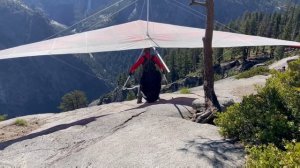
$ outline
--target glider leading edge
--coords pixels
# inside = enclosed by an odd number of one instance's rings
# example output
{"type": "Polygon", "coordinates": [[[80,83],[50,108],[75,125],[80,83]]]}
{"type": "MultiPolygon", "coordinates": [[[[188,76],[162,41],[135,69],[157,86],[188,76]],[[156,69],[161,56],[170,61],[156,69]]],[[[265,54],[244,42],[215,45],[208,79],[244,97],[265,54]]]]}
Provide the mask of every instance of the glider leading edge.
{"type": "MultiPolygon", "coordinates": [[[[204,29],[194,28],[168,24],[152,22],[149,22],[141,20],[130,22],[105,28],[71,35],[52,39],[20,46],[3,50],[0,51],[0,59],[7,59],[23,57],[27,57],[48,55],[52,55],[92,53],[114,51],[148,48],[154,47],[165,48],[203,48],[202,36],[204,38],[205,31],[204,29]]],[[[300,43],[296,42],[269,38],[217,31],[214,31],[213,44],[214,48],[242,47],[251,46],[281,46],[300,47],[300,43]]]]}

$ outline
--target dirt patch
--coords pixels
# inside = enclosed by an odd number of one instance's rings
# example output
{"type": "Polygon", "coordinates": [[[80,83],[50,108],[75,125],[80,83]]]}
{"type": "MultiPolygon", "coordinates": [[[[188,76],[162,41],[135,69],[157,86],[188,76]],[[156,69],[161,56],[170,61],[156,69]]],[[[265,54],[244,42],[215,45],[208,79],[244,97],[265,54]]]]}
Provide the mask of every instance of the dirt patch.
{"type": "Polygon", "coordinates": [[[24,136],[28,135],[28,134],[37,129],[41,127],[40,126],[44,124],[44,122],[36,118],[34,118],[32,119],[26,120],[27,124],[26,126],[18,126],[14,124],[9,125],[5,126],[0,129],[0,143],[3,142],[18,138],[24,136]]]}

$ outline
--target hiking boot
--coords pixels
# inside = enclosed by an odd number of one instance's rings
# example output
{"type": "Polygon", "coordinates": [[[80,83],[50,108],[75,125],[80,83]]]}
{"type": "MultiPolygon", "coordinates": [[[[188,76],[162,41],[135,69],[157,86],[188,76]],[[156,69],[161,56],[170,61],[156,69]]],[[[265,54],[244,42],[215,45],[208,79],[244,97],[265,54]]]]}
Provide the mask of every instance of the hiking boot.
{"type": "Polygon", "coordinates": [[[142,103],[142,99],[137,98],[139,99],[137,99],[137,104],[141,104],[142,103]]]}

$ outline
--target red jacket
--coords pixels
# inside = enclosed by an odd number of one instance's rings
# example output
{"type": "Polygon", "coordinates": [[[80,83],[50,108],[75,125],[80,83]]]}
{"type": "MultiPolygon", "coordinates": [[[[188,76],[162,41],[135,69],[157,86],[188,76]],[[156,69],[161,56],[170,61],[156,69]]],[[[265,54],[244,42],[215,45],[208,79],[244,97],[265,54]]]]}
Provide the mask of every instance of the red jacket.
{"type": "MultiPolygon", "coordinates": [[[[135,64],[131,67],[129,72],[131,73],[135,73],[133,72],[142,64],[144,64],[145,59],[150,59],[151,57],[150,53],[146,53],[140,57],[135,64]]],[[[161,71],[165,70],[165,68],[158,57],[156,55],[152,55],[152,59],[157,66],[158,64],[158,66],[161,71]]]]}

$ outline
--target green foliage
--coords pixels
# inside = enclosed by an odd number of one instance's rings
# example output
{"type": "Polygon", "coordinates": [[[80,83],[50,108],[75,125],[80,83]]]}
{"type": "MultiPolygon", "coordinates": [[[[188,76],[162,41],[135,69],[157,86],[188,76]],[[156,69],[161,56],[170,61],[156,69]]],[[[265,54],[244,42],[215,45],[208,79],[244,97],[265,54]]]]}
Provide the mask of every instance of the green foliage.
{"type": "Polygon", "coordinates": [[[0,115],[0,122],[6,120],[6,117],[8,116],[4,115],[0,115]]]}
{"type": "Polygon", "coordinates": [[[193,72],[199,71],[200,65],[201,59],[200,61],[200,56],[202,51],[198,49],[167,49],[166,52],[165,60],[171,72],[172,73],[167,74],[167,77],[169,81],[173,82],[183,78],[187,75],[193,72]]]}
{"type": "Polygon", "coordinates": [[[263,63],[267,66],[268,66],[274,63],[276,60],[273,59],[265,62],[263,63]]]}
{"type": "Polygon", "coordinates": [[[199,76],[197,77],[201,76],[202,72],[199,70],[192,72],[186,75],[188,77],[192,77],[199,76]]]}
{"type": "Polygon", "coordinates": [[[227,77],[235,76],[235,75],[239,74],[239,72],[233,69],[232,69],[226,72],[226,74],[227,77]]]}
{"type": "Polygon", "coordinates": [[[273,167],[277,168],[282,167],[293,168],[300,167],[300,143],[287,143],[285,146],[285,150],[281,150],[279,149],[274,145],[273,144],[257,146],[257,147],[248,148],[247,150],[249,153],[246,164],[246,167],[250,167],[248,168],[255,167],[266,168],[273,167]]]}
{"type": "MultiPolygon", "coordinates": [[[[244,34],[261,36],[287,40],[296,41],[300,41],[300,9],[299,5],[287,4],[285,12],[264,13],[262,12],[246,12],[243,16],[236,20],[227,25],[232,29],[244,34]]],[[[236,57],[242,55],[238,48],[231,49],[224,49],[224,60],[231,60],[236,57]]],[[[278,47],[277,46],[274,53],[272,46],[269,50],[273,58],[273,53],[276,59],[280,59],[286,56],[283,45],[278,47]]],[[[262,48],[258,47],[254,47],[252,53],[255,55],[265,52],[265,47],[262,48]]]]}
{"type": "Polygon", "coordinates": [[[216,48],[218,49],[214,49],[213,56],[214,59],[216,63],[220,64],[224,59],[224,55],[223,57],[224,53],[224,48],[216,48]]]}
{"type": "Polygon", "coordinates": [[[236,79],[247,78],[248,78],[258,75],[268,75],[270,71],[269,70],[267,67],[255,67],[257,68],[253,68],[247,71],[241,73],[236,76],[236,79]]]}
{"type": "Polygon", "coordinates": [[[214,81],[217,81],[223,79],[223,75],[222,75],[215,73],[214,74],[214,81]]]}
{"type": "Polygon", "coordinates": [[[61,100],[61,102],[59,108],[60,109],[63,111],[69,111],[81,108],[87,107],[88,102],[85,93],[82,91],[77,90],[73,91],[64,95],[61,100]]]}
{"type": "Polygon", "coordinates": [[[128,74],[122,73],[117,77],[117,85],[119,86],[123,86],[124,85],[126,81],[128,76],[126,75],[128,74]]]}
{"type": "Polygon", "coordinates": [[[279,60],[283,58],[284,58],[284,47],[282,46],[278,46],[280,47],[276,47],[275,52],[275,59],[279,60]]]}
{"type": "Polygon", "coordinates": [[[299,86],[297,82],[300,78],[299,68],[294,68],[300,66],[300,60],[290,63],[291,67],[286,73],[275,72],[271,78],[267,80],[266,86],[260,89],[257,95],[252,95],[244,97],[243,101],[228,108],[227,112],[218,114],[218,117],[215,121],[217,125],[221,127],[221,133],[228,138],[238,139],[250,144],[264,144],[273,143],[277,146],[282,146],[284,140],[290,140],[295,139],[299,142],[300,138],[299,128],[300,126],[300,92],[296,90],[295,86],[299,86]]]}
{"type": "Polygon", "coordinates": [[[300,7],[296,5],[296,6],[292,5],[288,5],[286,12],[278,13],[276,12],[271,14],[267,13],[257,12],[246,12],[243,16],[236,20],[230,23],[229,26],[235,30],[239,31],[239,32],[251,35],[256,35],[275,38],[279,38],[287,40],[297,40],[299,32],[300,12],[300,7]]]}
{"type": "Polygon", "coordinates": [[[299,88],[300,86],[300,59],[298,59],[298,60],[290,62],[289,65],[289,70],[288,72],[291,79],[288,81],[290,81],[290,85],[294,87],[299,88]]]}
{"type": "Polygon", "coordinates": [[[130,100],[134,100],[136,97],[134,93],[134,92],[129,91],[127,94],[126,100],[129,101],[130,100]]]}
{"type": "Polygon", "coordinates": [[[180,94],[190,94],[192,92],[187,88],[185,87],[180,89],[180,94]]]}
{"type": "Polygon", "coordinates": [[[18,126],[27,126],[28,124],[26,120],[22,119],[16,119],[16,120],[14,124],[18,126]]]}

